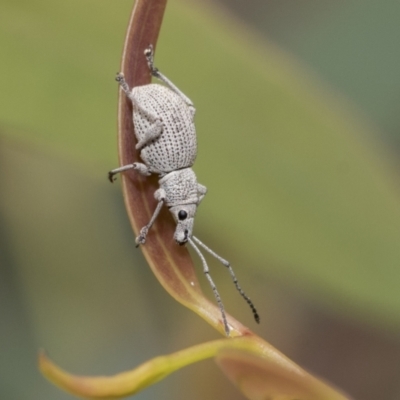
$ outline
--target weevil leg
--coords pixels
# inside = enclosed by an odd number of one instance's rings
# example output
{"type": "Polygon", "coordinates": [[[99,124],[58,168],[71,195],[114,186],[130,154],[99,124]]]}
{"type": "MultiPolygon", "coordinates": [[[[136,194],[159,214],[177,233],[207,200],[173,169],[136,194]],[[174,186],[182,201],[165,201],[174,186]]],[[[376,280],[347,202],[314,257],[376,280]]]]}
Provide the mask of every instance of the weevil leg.
{"type": "Polygon", "coordinates": [[[148,224],[141,228],[140,232],[135,241],[136,241],[136,247],[137,247],[142,244],[143,245],[146,241],[147,235],[151,227],[154,223],[161,210],[164,203],[164,200],[160,200],[162,201],[159,201],[155,210],[148,224]]]}
{"type": "Polygon", "coordinates": [[[140,150],[154,140],[158,138],[159,138],[162,133],[163,129],[163,125],[161,121],[158,119],[156,119],[151,127],[145,132],[143,137],[140,140],[135,146],[137,150],[140,150]]]}
{"type": "Polygon", "coordinates": [[[146,146],[147,144],[156,139],[161,135],[163,126],[161,120],[156,115],[152,113],[140,106],[139,102],[136,101],[134,94],[129,87],[122,73],[118,73],[116,77],[116,81],[120,84],[121,88],[127,96],[132,102],[133,106],[151,122],[154,124],[146,131],[144,136],[136,145],[136,149],[139,150],[146,146]]]}
{"type": "Polygon", "coordinates": [[[198,183],[197,186],[197,190],[199,197],[199,199],[197,204],[201,204],[200,203],[203,199],[205,196],[207,192],[207,188],[205,186],[198,183]]]}
{"type": "Polygon", "coordinates": [[[164,203],[166,195],[164,190],[160,188],[155,191],[154,196],[158,202],[157,206],[148,224],[143,227],[140,231],[139,235],[136,239],[136,247],[137,247],[141,244],[145,244],[147,235],[151,227],[154,223],[161,210],[164,203]]]}
{"type": "Polygon", "coordinates": [[[156,115],[152,113],[140,106],[140,105],[136,100],[134,95],[132,91],[129,87],[126,81],[123,73],[117,73],[116,78],[115,78],[126,95],[132,102],[136,109],[137,109],[147,117],[151,121],[160,121],[160,120],[156,115]]]}
{"type": "Polygon", "coordinates": [[[129,87],[125,79],[124,74],[120,72],[121,73],[117,73],[116,78],[115,78],[126,95],[132,102],[135,107],[136,108],[141,112],[145,114],[151,121],[159,121],[159,119],[156,115],[141,107],[139,103],[136,100],[133,94],[133,92],[129,87]]]}
{"type": "Polygon", "coordinates": [[[194,116],[195,110],[194,105],[192,101],[173,83],[154,66],[154,55],[153,46],[149,44],[149,47],[144,51],[149,69],[152,75],[157,78],[163,82],[173,91],[180,96],[187,105],[191,108],[194,116]]]}
{"type": "Polygon", "coordinates": [[[125,79],[124,74],[120,72],[121,73],[117,73],[115,80],[118,82],[121,88],[128,97],[130,97],[131,90],[128,85],[125,79]]]}
{"type": "Polygon", "coordinates": [[[119,173],[132,169],[136,170],[137,171],[142,175],[147,176],[151,175],[151,173],[149,169],[145,164],[141,163],[135,163],[131,164],[128,164],[118,168],[112,170],[108,172],[108,178],[112,183],[115,179],[114,176],[119,173]]]}

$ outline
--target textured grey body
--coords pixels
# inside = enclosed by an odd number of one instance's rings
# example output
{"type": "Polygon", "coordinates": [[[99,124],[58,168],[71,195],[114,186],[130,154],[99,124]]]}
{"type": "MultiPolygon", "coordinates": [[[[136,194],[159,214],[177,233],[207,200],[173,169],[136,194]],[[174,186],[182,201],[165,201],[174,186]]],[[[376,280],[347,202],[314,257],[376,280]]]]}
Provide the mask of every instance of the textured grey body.
{"type": "Polygon", "coordinates": [[[196,176],[194,172],[191,168],[187,168],[169,173],[159,180],[160,189],[164,191],[165,203],[167,207],[172,207],[177,205],[192,204],[199,204],[201,193],[199,193],[198,185],[196,176]]]}
{"type": "MultiPolygon", "coordinates": [[[[135,163],[131,166],[141,174],[148,175],[154,173],[160,175],[160,188],[153,194],[160,205],[165,204],[170,210],[177,224],[174,237],[179,244],[185,243],[192,234],[194,219],[197,207],[208,190],[202,185],[198,184],[196,176],[191,168],[195,160],[197,152],[197,142],[194,121],[195,109],[191,101],[171,83],[167,80],[168,87],[157,84],[150,84],[127,90],[127,95],[131,99],[133,107],[133,120],[137,142],[136,148],[140,151],[140,156],[144,163],[135,163]],[[182,219],[183,212],[186,216],[182,219]]],[[[136,242],[144,244],[148,231],[159,211],[157,207],[152,219],[147,226],[142,229],[136,242]]]]}
{"type": "Polygon", "coordinates": [[[195,109],[191,100],[153,66],[152,61],[152,52],[147,54],[150,71],[167,85],[151,84],[140,86],[130,89],[121,73],[117,75],[117,80],[125,93],[132,103],[134,129],[137,140],[136,148],[139,152],[143,163],[137,162],[119,167],[109,172],[109,178],[112,182],[115,174],[132,169],[143,175],[147,176],[153,173],[160,175],[160,188],[153,194],[158,202],[157,207],[149,223],[141,229],[140,234],[136,240],[137,244],[144,244],[149,230],[164,204],[168,207],[177,224],[174,237],[179,244],[185,244],[192,235],[193,223],[197,208],[207,191],[206,187],[198,183],[196,176],[191,168],[195,160],[197,152],[197,142],[194,121],[195,109]]]}
{"type": "Polygon", "coordinates": [[[133,88],[129,96],[132,100],[134,104],[133,111],[133,119],[135,130],[135,134],[139,143],[145,138],[146,133],[154,125],[154,121],[151,116],[155,115],[162,125],[162,130],[161,135],[142,148],[140,152],[140,156],[147,166],[150,172],[157,173],[162,175],[166,173],[184,168],[191,167],[194,163],[197,152],[197,144],[195,128],[193,120],[195,112],[193,107],[189,107],[180,96],[169,89],[158,84],[150,84],[133,88]],[[141,107],[135,107],[136,104],[141,107]]]}

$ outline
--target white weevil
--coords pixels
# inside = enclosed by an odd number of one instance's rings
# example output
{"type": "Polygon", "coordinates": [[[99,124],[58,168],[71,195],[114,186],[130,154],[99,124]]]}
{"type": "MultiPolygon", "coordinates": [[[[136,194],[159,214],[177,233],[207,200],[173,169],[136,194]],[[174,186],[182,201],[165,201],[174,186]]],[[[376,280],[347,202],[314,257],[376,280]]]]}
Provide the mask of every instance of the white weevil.
{"type": "Polygon", "coordinates": [[[148,176],[154,173],[160,176],[159,183],[160,187],[154,193],[155,198],[158,202],[156,209],[148,224],[141,229],[136,241],[137,245],[145,243],[147,234],[161,210],[164,204],[168,207],[176,223],[174,238],[179,245],[183,245],[188,242],[199,256],[203,265],[203,270],[212,288],[220,309],[226,333],[229,337],[230,331],[221,299],[216,287],[209,273],[209,269],[205,259],[197,244],[228,268],[236,288],[249,305],[252,310],[255,320],[259,324],[259,316],[251,300],[240,287],[229,262],[225,260],[209,248],[192,234],[195,214],[198,206],[204,197],[207,191],[206,187],[198,183],[195,173],[192,169],[197,153],[197,143],[194,122],[195,108],[190,99],[185,95],[153,65],[153,49],[151,45],[144,52],[151,75],[164,82],[166,86],[155,84],[148,84],[130,89],[122,73],[117,74],[116,79],[127,96],[133,103],[133,120],[137,142],[136,149],[140,151],[140,156],[145,163],[134,163],[117,168],[109,172],[109,178],[112,183],[115,174],[132,169],[137,170],[140,174],[148,176]]]}

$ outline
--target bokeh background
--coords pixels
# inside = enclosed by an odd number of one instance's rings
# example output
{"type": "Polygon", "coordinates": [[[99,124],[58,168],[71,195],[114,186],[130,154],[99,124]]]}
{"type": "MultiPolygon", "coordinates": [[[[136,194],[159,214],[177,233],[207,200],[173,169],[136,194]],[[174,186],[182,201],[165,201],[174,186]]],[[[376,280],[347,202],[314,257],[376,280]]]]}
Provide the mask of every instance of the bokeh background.
{"type": "MultiPolygon", "coordinates": [[[[228,311],[302,366],[361,400],[400,399],[400,221],[398,165],[400,146],[399,1],[321,2],[313,0],[242,0],[186,1],[170,0],[158,45],[156,63],[196,104],[199,153],[195,167],[199,180],[210,189],[198,212],[195,234],[232,263],[241,282],[259,309],[263,323],[256,327],[249,310],[235,291],[226,270],[210,259],[213,275],[228,311]]],[[[172,300],[153,277],[135,243],[125,212],[119,181],[112,185],[106,181],[106,171],[118,165],[116,142],[117,85],[113,79],[118,68],[132,0],[52,2],[48,0],[3,0],[0,9],[0,398],[8,400],[68,399],[72,397],[49,384],[38,372],[35,359],[39,348],[45,348],[58,364],[79,375],[112,374],[129,369],[150,358],[218,337],[201,319],[172,300]]],[[[180,371],[135,397],[139,399],[240,399],[244,398],[224,377],[210,360],[180,371]]],[[[202,276],[205,292],[213,296],[202,276]]]]}

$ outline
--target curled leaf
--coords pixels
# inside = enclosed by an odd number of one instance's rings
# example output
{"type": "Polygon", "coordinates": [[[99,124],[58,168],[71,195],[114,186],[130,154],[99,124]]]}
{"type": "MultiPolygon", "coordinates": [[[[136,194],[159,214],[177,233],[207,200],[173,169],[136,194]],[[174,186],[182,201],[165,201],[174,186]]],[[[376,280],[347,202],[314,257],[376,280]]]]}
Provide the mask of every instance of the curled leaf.
{"type": "Polygon", "coordinates": [[[43,374],[51,381],[65,390],[77,396],[92,399],[110,399],[123,397],[134,394],[157,382],[179,369],[196,362],[209,358],[216,357],[216,362],[225,373],[242,391],[250,400],[344,400],[349,399],[313,377],[283,355],[269,344],[256,337],[239,337],[232,339],[222,339],[198,345],[164,356],[157,357],[132,370],[108,377],[89,377],[72,375],[56,366],[42,351],[39,356],[39,366],[43,374]]]}
{"type": "Polygon", "coordinates": [[[106,399],[123,397],[134,394],[157,382],[177,370],[190,364],[212,357],[222,348],[228,343],[234,342],[223,339],[199,345],[165,356],[160,356],[146,362],[135,369],[112,376],[94,377],[72,375],[59,367],[50,360],[42,350],[39,355],[39,367],[42,373],[51,381],[68,392],[79,397],[94,399],[106,399]]]}
{"type": "MultiPolygon", "coordinates": [[[[201,316],[208,322],[222,333],[225,333],[219,308],[205,297],[201,290],[190,255],[184,246],[178,246],[173,239],[175,224],[168,210],[164,209],[158,217],[147,238],[146,244],[141,247],[152,270],[161,284],[175,299],[201,316]]],[[[133,10],[126,38],[121,69],[129,86],[134,87],[150,83],[151,77],[144,55],[144,50],[151,44],[155,47],[167,0],[138,0],[133,10]]],[[[158,185],[156,176],[144,177],[134,171],[123,173],[122,181],[125,203],[131,223],[136,234],[148,223],[156,207],[156,202],[154,195],[158,185]]],[[[136,141],[132,119],[132,104],[120,90],[118,120],[119,132],[118,136],[120,165],[125,165],[141,161],[135,147],[136,141]]],[[[249,333],[248,329],[232,318],[227,316],[231,331],[230,336],[237,336],[249,333]]]]}
{"type": "Polygon", "coordinates": [[[218,354],[216,358],[217,364],[228,377],[242,392],[246,397],[252,400],[346,400],[350,399],[303,370],[295,364],[287,359],[276,351],[272,351],[262,354],[232,347],[224,347],[218,354]]]}
{"type": "Polygon", "coordinates": [[[231,346],[221,349],[215,359],[218,365],[228,377],[242,392],[246,397],[252,400],[348,400],[350,399],[303,370],[291,361],[271,347],[262,353],[246,350],[231,346]]]}

